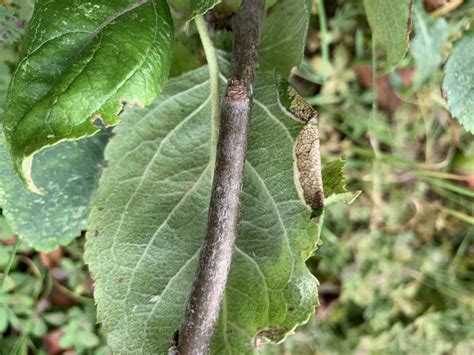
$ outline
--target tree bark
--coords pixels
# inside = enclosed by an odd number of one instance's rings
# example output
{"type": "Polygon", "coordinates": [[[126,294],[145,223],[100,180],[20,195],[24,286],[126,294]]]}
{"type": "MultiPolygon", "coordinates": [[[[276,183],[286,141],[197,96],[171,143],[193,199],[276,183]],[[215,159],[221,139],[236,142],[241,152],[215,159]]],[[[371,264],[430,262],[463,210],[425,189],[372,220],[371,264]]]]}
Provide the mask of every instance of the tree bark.
{"type": "Polygon", "coordinates": [[[185,320],[179,333],[177,352],[182,355],[203,355],[208,353],[219,315],[220,306],[225,290],[238,230],[240,211],[240,196],[243,179],[247,141],[253,96],[253,89],[257,60],[257,51],[260,39],[261,27],[264,11],[264,0],[243,0],[240,10],[233,19],[233,47],[231,63],[231,71],[225,96],[222,102],[213,186],[208,215],[208,224],[200,257],[196,276],[188,303],[185,320]]]}

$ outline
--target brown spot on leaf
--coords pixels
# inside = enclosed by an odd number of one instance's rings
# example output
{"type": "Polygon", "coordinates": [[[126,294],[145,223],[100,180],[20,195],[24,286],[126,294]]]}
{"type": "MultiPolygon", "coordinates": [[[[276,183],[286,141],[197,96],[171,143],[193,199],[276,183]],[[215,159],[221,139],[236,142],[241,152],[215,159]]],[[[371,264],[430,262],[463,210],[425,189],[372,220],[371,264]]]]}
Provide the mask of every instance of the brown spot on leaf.
{"type": "Polygon", "coordinates": [[[264,338],[268,339],[272,341],[277,341],[281,339],[288,331],[287,329],[279,327],[270,327],[272,328],[267,328],[259,330],[256,336],[258,338],[264,338]]]}
{"type": "Polygon", "coordinates": [[[122,105],[118,113],[117,112],[117,116],[120,116],[124,111],[128,103],[126,100],[121,100],[121,105],[122,105]]]}
{"type": "Polygon", "coordinates": [[[98,115],[92,119],[92,124],[96,127],[101,130],[105,130],[107,127],[107,125],[105,124],[103,119],[102,116],[98,115]]]}

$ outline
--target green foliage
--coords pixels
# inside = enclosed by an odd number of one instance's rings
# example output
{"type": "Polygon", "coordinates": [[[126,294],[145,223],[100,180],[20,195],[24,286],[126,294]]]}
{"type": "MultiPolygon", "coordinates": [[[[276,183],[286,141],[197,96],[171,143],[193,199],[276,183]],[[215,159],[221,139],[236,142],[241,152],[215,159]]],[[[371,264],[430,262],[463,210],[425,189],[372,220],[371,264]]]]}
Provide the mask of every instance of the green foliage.
{"type": "Polygon", "coordinates": [[[271,10],[270,15],[265,19],[259,53],[261,69],[275,69],[281,73],[285,79],[289,77],[291,69],[300,65],[303,57],[305,43],[309,22],[309,14],[310,8],[307,0],[281,0],[271,10]]]}
{"type": "Polygon", "coordinates": [[[383,0],[364,0],[364,5],[368,21],[372,30],[374,36],[378,44],[383,48],[387,56],[386,70],[391,70],[396,67],[405,56],[408,50],[409,36],[411,29],[411,14],[412,0],[393,0],[389,1],[383,0]]]}
{"type": "Polygon", "coordinates": [[[117,124],[122,109],[128,103],[148,104],[158,96],[169,71],[172,39],[172,22],[165,0],[142,1],[120,0],[111,5],[108,1],[94,2],[94,8],[75,0],[49,2],[36,8],[33,21],[29,23],[23,44],[22,52],[8,92],[4,122],[4,131],[15,168],[31,189],[37,191],[31,177],[32,157],[37,151],[67,139],[76,139],[94,134],[104,127],[117,124]]]}
{"type": "MultiPolygon", "coordinates": [[[[307,81],[297,78],[293,81],[301,92],[306,92],[309,102],[315,103],[320,119],[322,157],[331,162],[343,155],[348,157],[346,172],[350,188],[364,192],[353,205],[328,206],[325,213],[320,246],[316,255],[307,261],[308,267],[318,277],[320,301],[316,316],[305,326],[300,328],[281,345],[268,345],[260,350],[264,354],[440,354],[463,354],[472,352],[474,335],[472,324],[473,264],[472,260],[473,230],[472,206],[473,142],[469,135],[454,126],[443,104],[440,88],[441,69],[436,70],[425,83],[422,90],[414,88],[412,58],[406,60],[407,67],[389,76],[378,76],[378,108],[374,120],[370,120],[373,99],[370,74],[371,68],[361,74],[355,69],[371,57],[369,32],[355,2],[343,1],[331,8],[328,4],[328,13],[335,12],[328,20],[328,37],[331,41],[331,65],[338,63],[338,70],[329,72],[328,81],[322,81],[319,73],[322,55],[317,39],[309,39],[307,48],[318,48],[307,56],[300,73],[307,81]],[[386,98],[398,101],[392,112],[380,103],[386,98]],[[372,143],[378,141],[380,151],[376,156],[372,143]],[[335,83],[344,90],[327,90],[335,83]],[[460,134],[456,142],[451,141],[451,134],[460,134]],[[341,73],[353,73],[352,78],[341,73]]],[[[449,23],[449,33],[459,36],[460,28],[452,29],[465,17],[460,9],[443,18],[449,23]]],[[[446,57],[451,35],[443,49],[442,58],[446,57]]]]}
{"type": "Polygon", "coordinates": [[[424,11],[421,1],[416,1],[413,10],[415,35],[410,46],[410,50],[415,60],[417,71],[414,80],[415,80],[414,87],[416,89],[422,85],[439,67],[442,61],[442,53],[443,47],[448,37],[448,24],[444,18],[434,19],[424,11]]]}
{"type": "MultiPolygon", "coordinates": [[[[82,261],[82,240],[69,245],[61,257],[61,264],[66,263],[74,265],[74,272],[82,276],[73,280],[68,273],[62,266],[54,266],[48,270],[40,260],[51,257],[44,254],[40,255],[25,244],[20,242],[18,254],[14,259],[10,275],[6,278],[4,287],[0,289],[0,348],[2,354],[45,354],[57,351],[74,351],[77,355],[96,354],[105,355],[110,353],[96,325],[94,301],[90,298],[90,289],[87,272],[82,261]]],[[[12,234],[3,236],[0,231],[0,272],[5,272],[5,266],[13,251],[12,234]]],[[[0,226],[5,222],[4,218],[0,215],[0,226]]],[[[0,285],[3,281],[4,275],[0,273],[0,285]]]]}
{"type": "MultiPolygon", "coordinates": [[[[293,142],[301,127],[278,103],[275,75],[259,72],[243,198],[241,232],[213,349],[214,353],[253,353],[252,338],[260,345],[267,338],[280,340],[291,328],[306,321],[316,304],[316,282],[306,267],[321,280],[319,315],[282,345],[259,348],[262,353],[310,354],[319,353],[469,353],[472,348],[472,234],[465,225],[472,222],[472,154],[474,146],[466,133],[454,133],[439,93],[440,66],[453,36],[458,36],[470,4],[449,12],[441,18],[425,12],[418,1],[414,13],[415,34],[406,66],[416,65],[414,76],[410,67],[373,80],[355,69],[371,55],[369,33],[360,1],[325,1],[328,34],[322,36],[315,25],[307,41],[307,58],[291,81],[319,110],[326,203],[323,227],[309,220],[310,213],[298,195],[293,176],[293,142]],[[343,178],[346,169],[351,187],[360,191],[348,193],[343,178]],[[356,205],[332,205],[340,200],[349,204],[364,190],[356,205]],[[374,98],[371,82],[377,82],[377,105],[372,106],[374,98]]],[[[174,42],[173,76],[162,97],[148,108],[127,110],[107,153],[109,165],[102,179],[88,231],[88,260],[98,282],[96,289],[100,317],[116,352],[141,349],[148,353],[165,352],[182,319],[204,230],[212,176],[216,123],[211,121],[207,68],[182,75],[205,61],[192,24],[174,42]]],[[[81,263],[82,247],[76,242],[64,249],[65,255],[49,273],[28,246],[21,242],[18,256],[12,259],[14,232],[40,250],[66,243],[80,233],[99,174],[105,137],[97,136],[80,141],[63,143],[38,153],[33,165],[33,178],[49,195],[39,197],[23,189],[8,160],[3,136],[0,145],[0,206],[7,218],[0,216],[0,272],[13,260],[13,268],[0,293],[0,350],[9,353],[44,353],[43,341],[57,330],[60,349],[80,353],[108,354],[96,324],[89,277],[81,263]],[[51,288],[70,295],[78,307],[55,308],[51,288]]],[[[42,69],[52,81],[42,81],[41,96],[54,95],[55,81],[63,82],[83,59],[69,68],[63,56],[68,46],[84,46],[82,34],[66,34],[72,20],[82,25],[81,15],[91,15],[87,22],[92,32],[100,28],[90,23],[103,23],[103,12],[89,13],[86,7],[62,10],[51,22],[45,8],[60,6],[55,0],[41,3],[29,31],[38,30],[35,48],[31,32],[26,37],[22,57],[37,48],[37,63],[52,58],[61,71],[47,62],[42,69]],[[39,38],[43,26],[58,26],[39,38]]],[[[316,15],[309,21],[309,2],[281,0],[267,12],[259,69],[276,69],[285,76],[301,62],[308,23],[317,23],[316,15]]],[[[375,37],[387,54],[386,70],[396,67],[407,51],[410,13],[409,1],[365,0],[365,9],[375,37]]],[[[471,29],[457,42],[447,64],[443,87],[451,111],[472,132],[471,29]]],[[[22,63],[14,76],[27,75],[9,101],[14,113],[42,104],[30,72],[22,75],[22,63]]],[[[176,30],[219,1],[171,0],[176,30]]],[[[0,108],[17,54],[18,45],[0,44],[0,108]]],[[[109,44],[107,63],[112,71],[126,72],[109,65],[135,44],[136,33],[145,33],[135,21],[128,37],[109,44]]],[[[165,69],[149,79],[145,70],[130,91],[138,96],[148,89],[148,103],[157,95],[166,76],[165,69]]],[[[30,0],[7,1],[7,5],[21,21],[28,19],[30,0]]],[[[92,116],[84,115],[84,107],[62,96],[69,114],[81,116],[88,125],[92,116]]],[[[239,0],[225,0],[214,13],[218,16],[237,9],[239,0]]],[[[86,101],[104,95],[77,87],[74,95],[86,101]]],[[[93,70],[95,87],[107,83],[93,70]]],[[[168,61],[171,38],[167,37],[164,58],[168,61]]],[[[215,38],[231,33],[216,29],[215,38]]],[[[113,115],[123,107],[117,99],[113,115]]],[[[112,123],[98,120],[95,124],[102,127],[112,123]]],[[[38,119],[40,129],[51,129],[38,119]]],[[[143,43],[135,54],[143,56],[143,43]]],[[[132,1],[119,1],[114,8],[132,1]]],[[[152,0],[159,7],[165,2],[152,0]]]]}
{"type": "Polygon", "coordinates": [[[67,349],[72,347],[79,353],[83,353],[96,347],[101,341],[95,333],[94,325],[87,316],[79,308],[73,308],[68,311],[68,323],[64,327],[64,334],[61,338],[59,344],[62,349],[67,349]]]}
{"type": "Polygon", "coordinates": [[[102,133],[94,137],[79,141],[68,142],[39,153],[33,165],[33,178],[44,187],[46,194],[41,196],[33,193],[25,188],[23,184],[14,171],[8,155],[4,136],[0,131],[0,206],[9,224],[17,234],[35,248],[44,251],[50,251],[55,249],[59,246],[68,244],[72,239],[80,235],[81,231],[85,229],[89,210],[90,201],[96,189],[103,162],[103,151],[108,140],[108,134],[102,133]]]}
{"type": "Polygon", "coordinates": [[[443,90],[447,100],[449,109],[452,115],[457,118],[467,131],[474,134],[474,59],[472,54],[474,51],[474,30],[465,33],[461,39],[455,43],[454,49],[447,62],[445,69],[445,77],[443,83],[443,90]]]}
{"type": "MultiPolygon", "coordinates": [[[[215,125],[211,122],[208,68],[203,68],[170,81],[160,99],[150,109],[130,111],[116,131],[116,136],[106,150],[106,159],[111,162],[104,172],[93,207],[89,228],[86,259],[96,280],[95,294],[100,318],[108,335],[109,344],[118,351],[139,351],[147,353],[164,353],[183,319],[186,302],[193,280],[206,220],[213,173],[215,125]]],[[[259,330],[277,340],[296,325],[307,320],[316,304],[316,281],[307,271],[304,262],[312,253],[317,241],[317,226],[309,219],[310,213],[298,196],[293,177],[293,144],[301,125],[278,106],[276,80],[273,73],[260,74],[255,90],[255,104],[247,156],[246,172],[243,191],[241,227],[220,320],[213,345],[214,353],[229,352],[252,353],[252,338],[259,330]]]]}

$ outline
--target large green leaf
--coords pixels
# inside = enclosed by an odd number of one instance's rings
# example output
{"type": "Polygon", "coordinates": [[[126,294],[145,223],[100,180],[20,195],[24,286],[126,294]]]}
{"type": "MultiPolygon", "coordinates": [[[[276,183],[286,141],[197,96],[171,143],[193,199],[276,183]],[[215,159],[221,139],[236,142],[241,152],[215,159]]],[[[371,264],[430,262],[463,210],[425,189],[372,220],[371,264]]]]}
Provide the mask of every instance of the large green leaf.
{"type": "Polygon", "coordinates": [[[422,84],[437,70],[442,60],[442,50],[445,42],[448,36],[448,26],[445,18],[434,19],[425,12],[421,1],[416,1],[413,10],[415,34],[410,46],[410,50],[415,60],[417,70],[414,79],[415,89],[422,84]]]}
{"type": "Polygon", "coordinates": [[[474,51],[474,30],[464,34],[460,40],[456,42],[454,49],[447,62],[445,69],[445,77],[443,83],[443,89],[444,93],[447,97],[448,106],[452,115],[457,118],[467,131],[474,134],[474,59],[473,55],[474,51]]]}
{"type": "MultiPolygon", "coordinates": [[[[165,354],[176,330],[180,327],[193,280],[206,223],[213,173],[214,158],[212,154],[211,137],[215,126],[211,121],[211,111],[208,70],[202,68],[170,81],[159,100],[148,109],[128,112],[106,151],[108,166],[104,171],[93,206],[88,232],[85,258],[95,279],[95,293],[99,317],[108,336],[108,342],[115,351],[123,353],[165,354]]],[[[272,72],[259,75],[257,80],[242,198],[240,230],[220,318],[213,345],[213,353],[253,353],[252,339],[257,333],[277,341],[297,325],[306,321],[317,304],[317,281],[306,268],[305,261],[314,251],[318,238],[318,227],[310,218],[311,212],[301,199],[295,185],[293,154],[295,138],[303,126],[279,104],[276,78],[272,72]]]]}
{"type": "Polygon", "coordinates": [[[123,107],[128,103],[150,104],[159,94],[169,71],[173,29],[171,17],[165,0],[98,0],[90,3],[79,0],[53,0],[49,1],[38,1],[33,17],[28,26],[24,41],[20,60],[15,71],[8,93],[4,123],[4,130],[10,153],[16,169],[31,188],[35,189],[30,174],[32,157],[37,151],[65,140],[71,140],[95,134],[100,128],[117,124],[123,107]]]}
{"type": "Polygon", "coordinates": [[[277,69],[284,77],[288,77],[292,68],[300,65],[303,57],[306,38],[309,21],[309,6],[307,0],[282,0],[272,7],[269,15],[265,20],[263,28],[262,37],[259,53],[260,59],[260,64],[262,69],[277,69]]]}
{"type": "Polygon", "coordinates": [[[33,178],[46,188],[47,194],[42,196],[33,193],[26,188],[14,171],[8,155],[4,135],[0,130],[0,206],[8,222],[21,239],[27,241],[35,248],[42,251],[50,251],[60,246],[68,243],[85,229],[91,198],[96,189],[103,162],[103,153],[107,139],[107,134],[102,133],[97,136],[74,142],[68,142],[48,149],[39,153],[33,165],[33,178]]]}
{"type": "Polygon", "coordinates": [[[408,49],[409,38],[409,34],[411,30],[411,14],[412,0],[364,0],[364,5],[367,17],[374,36],[378,44],[385,50],[387,57],[387,62],[386,69],[390,70],[397,66],[404,57],[408,49]]]}

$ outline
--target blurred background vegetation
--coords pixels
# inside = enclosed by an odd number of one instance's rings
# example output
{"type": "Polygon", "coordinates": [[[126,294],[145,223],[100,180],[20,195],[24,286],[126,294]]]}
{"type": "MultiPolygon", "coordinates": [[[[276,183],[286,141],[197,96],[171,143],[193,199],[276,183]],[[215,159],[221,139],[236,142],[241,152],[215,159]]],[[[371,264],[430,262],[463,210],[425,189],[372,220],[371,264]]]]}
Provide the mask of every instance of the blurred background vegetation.
{"type": "MultiPolygon", "coordinates": [[[[327,211],[321,244],[315,256],[308,261],[308,266],[320,282],[320,306],[307,325],[300,327],[281,345],[261,345],[259,352],[270,354],[474,354],[474,140],[448,113],[441,88],[443,76],[442,68],[455,42],[474,20],[474,3],[469,1],[435,0],[415,1],[410,50],[400,68],[390,73],[383,73],[383,55],[373,48],[371,34],[364,12],[362,1],[352,0],[325,1],[315,0],[303,66],[292,76],[292,83],[319,112],[323,160],[329,161],[345,155],[348,159],[347,174],[350,189],[364,191],[352,206],[337,205],[327,211]]],[[[0,215],[0,272],[10,275],[0,286],[0,354],[109,354],[95,317],[92,282],[82,259],[84,237],[80,237],[70,245],[49,254],[38,253],[17,240],[0,215]]],[[[200,65],[205,61],[197,37],[181,35],[176,39],[175,50],[177,58],[172,70],[173,76],[200,65]]],[[[18,54],[19,42],[0,42],[0,118],[7,88],[18,54]]],[[[16,25],[18,39],[32,12],[33,0],[0,0],[21,22],[16,25]]],[[[226,11],[224,3],[215,15],[226,11]]]]}

